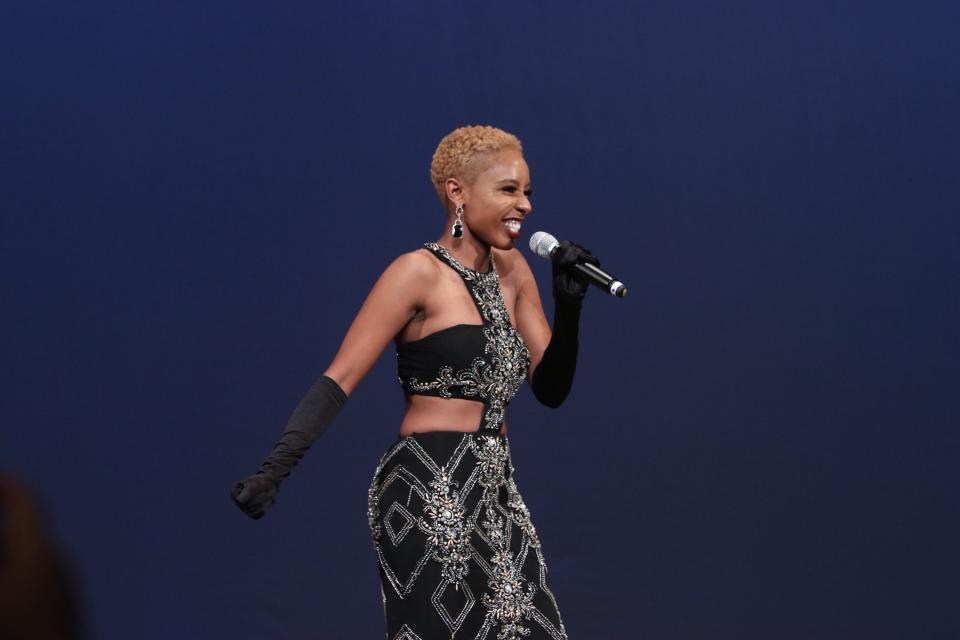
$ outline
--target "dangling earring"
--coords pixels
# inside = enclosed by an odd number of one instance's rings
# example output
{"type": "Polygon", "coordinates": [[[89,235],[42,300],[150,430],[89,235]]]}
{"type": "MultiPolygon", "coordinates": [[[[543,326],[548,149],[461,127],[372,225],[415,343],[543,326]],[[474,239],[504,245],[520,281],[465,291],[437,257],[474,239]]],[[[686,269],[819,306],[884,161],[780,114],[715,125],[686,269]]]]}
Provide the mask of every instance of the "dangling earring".
{"type": "Polygon", "coordinates": [[[457,217],[453,224],[452,229],[452,236],[455,238],[460,238],[463,236],[463,232],[462,217],[464,210],[463,204],[459,204],[456,209],[456,213],[457,217]]]}

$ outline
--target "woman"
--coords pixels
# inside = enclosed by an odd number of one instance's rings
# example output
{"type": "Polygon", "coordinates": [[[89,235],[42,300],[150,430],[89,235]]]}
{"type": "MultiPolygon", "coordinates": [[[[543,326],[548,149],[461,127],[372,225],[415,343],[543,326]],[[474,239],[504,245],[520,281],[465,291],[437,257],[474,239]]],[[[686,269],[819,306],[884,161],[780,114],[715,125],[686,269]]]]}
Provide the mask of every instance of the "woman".
{"type": "Polygon", "coordinates": [[[235,485],[231,497],[249,516],[259,519],[274,502],[280,483],[329,424],[390,341],[396,341],[399,380],[408,398],[398,440],[383,454],[368,493],[368,517],[379,565],[388,640],[433,640],[438,638],[567,639],[555,600],[546,583],[547,569],[537,534],[515,483],[504,410],[526,379],[540,402],[552,407],[560,406],[571,388],[577,356],[579,316],[586,286],[568,267],[579,261],[600,264],[586,249],[565,241],[553,257],[554,324],[548,325],[531,269],[514,244],[532,207],[529,173],[518,138],[494,127],[462,127],[443,138],[434,155],[430,174],[448,219],[441,239],[395,259],[379,278],[358,313],[332,363],[296,408],[279,442],[256,474],[235,485]]]}

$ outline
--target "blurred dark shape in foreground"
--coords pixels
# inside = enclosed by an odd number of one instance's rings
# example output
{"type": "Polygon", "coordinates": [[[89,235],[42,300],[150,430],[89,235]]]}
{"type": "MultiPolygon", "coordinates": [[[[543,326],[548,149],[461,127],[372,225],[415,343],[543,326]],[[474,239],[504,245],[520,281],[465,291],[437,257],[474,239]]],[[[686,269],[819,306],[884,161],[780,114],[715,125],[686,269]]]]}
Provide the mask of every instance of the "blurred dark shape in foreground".
{"type": "Polygon", "coordinates": [[[81,637],[77,595],[66,560],[45,533],[38,503],[25,486],[12,476],[0,473],[0,640],[77,640],[81,637]]]}

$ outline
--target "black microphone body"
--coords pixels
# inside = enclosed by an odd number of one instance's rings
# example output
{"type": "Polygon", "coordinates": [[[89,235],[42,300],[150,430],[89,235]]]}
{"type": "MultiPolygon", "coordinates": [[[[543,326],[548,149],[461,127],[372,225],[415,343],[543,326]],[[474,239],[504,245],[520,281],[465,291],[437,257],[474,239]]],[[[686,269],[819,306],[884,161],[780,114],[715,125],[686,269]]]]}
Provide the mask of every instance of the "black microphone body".
{"type": "MultiPolygon", "coordinates": [[[[588,263],[576,263],[570,269],[575,271],[582,275],[587,282],[616,297],[624,297],[627,292],[626,286],[616,278],[595,265],[588,263]]],[[[530,249],[538,255],[550,260],[560,244],[555,237],[548,233],[539,230],[530,237],[530,249]]]]}

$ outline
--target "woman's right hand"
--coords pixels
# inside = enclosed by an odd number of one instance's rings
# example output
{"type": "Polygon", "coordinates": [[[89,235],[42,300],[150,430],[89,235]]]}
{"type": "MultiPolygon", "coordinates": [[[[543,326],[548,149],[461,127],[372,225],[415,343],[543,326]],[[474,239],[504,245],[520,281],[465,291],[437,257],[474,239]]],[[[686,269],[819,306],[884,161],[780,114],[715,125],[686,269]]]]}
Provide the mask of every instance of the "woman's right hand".
{"type": "Polygon", "coordinates": [[[571,268],[576,263],[590,263],[600,267],[600,261],[587,249],[570,241],[563,240],[551,258],[553,269],[553,293],[555,300],[564,304],[580,305],[588,287],[588,281],[576,271],[571,268]]]}
{"type": "Polygon", "coordinates": [[[234,503],[247,515],[253,519],[258,519],[262,517],[275,501],[279,488],[278,484],[268,476],[259,472],[235,484],[231,492],[231,497],[234,503]]]}

